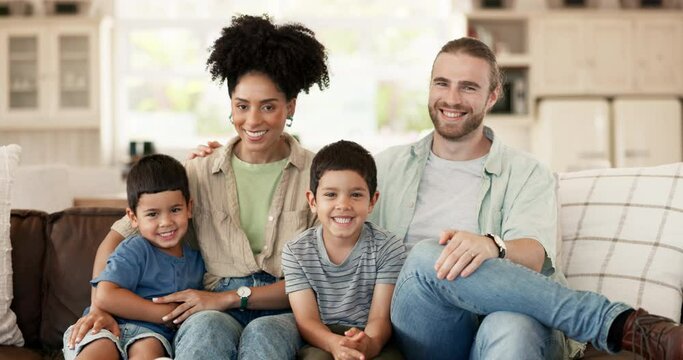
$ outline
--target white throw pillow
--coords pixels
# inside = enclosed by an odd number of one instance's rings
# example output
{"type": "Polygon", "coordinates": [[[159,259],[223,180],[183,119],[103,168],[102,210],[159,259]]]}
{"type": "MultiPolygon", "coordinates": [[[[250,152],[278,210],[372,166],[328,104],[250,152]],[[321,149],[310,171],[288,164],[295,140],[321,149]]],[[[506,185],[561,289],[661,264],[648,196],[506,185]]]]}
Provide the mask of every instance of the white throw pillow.
{"type": "Polygon", "coordinates": [[[681,317],[683,278],[683,162],[668,165],[644,168],[603,169],[560,174],[559,200],[561,204],[561,214],[563,249],[562,268],[572,288],[599,292],[614,301],[620,301],[678,321],[681,317]]]}
{"type": "Polygon", "coordinates": [[[10,197],[15,170],[18,166],[21,149],[18,145],[10,145],[6,146],[0,146],[0,345],[12,345],[23,346],[24,342],[22,335],[16,324],[16,316],[10,308],[11,302],[13,297],[12,274],[12,267],[10,233],[10,212],[11,208],[10,197]]]}

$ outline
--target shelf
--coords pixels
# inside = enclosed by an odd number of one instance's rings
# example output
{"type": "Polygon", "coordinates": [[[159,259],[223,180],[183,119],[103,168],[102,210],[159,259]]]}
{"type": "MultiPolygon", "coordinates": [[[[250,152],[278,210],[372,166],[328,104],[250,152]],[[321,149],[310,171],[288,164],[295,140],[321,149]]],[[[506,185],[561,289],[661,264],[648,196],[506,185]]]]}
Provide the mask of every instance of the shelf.
{"type": "Polygon", "coordinates": [[[75,87],[63,87],[59,90],[62,92],[88,92],[89,90],[89,88],[85,86],[79,87],[73,86],[75,87]]]}
{"type": "Polygon", "coordinates": [[[86,52],[77,51],[73,51],[71,52],[62,52],[60,55],[60,59],[63,60],[70,60],[68,61],[77,60],[88,60],[90,55],[86,52]]]}
{"type": "Polygon", "coordinates": [[[520,68],[529,67],[531,63],[531,57],[527,54],[517,54],[504,53],[500,54],[496,54],[497,62],[499,66],[504,68],[507,67],[520,68]]]}
{"type": "Polygon", "coordinates": [[[496,125],[500,125],[520,127],[528,127],[533,124],[533,120],[531,116],[527,114],[523,114],[519,115],[515,114],[487,114],[484,120],[485,124],[496,125]]]}
{"type": "MultiPolygon", "coordinates": [[[[96,130],[100,128],[99,122],[95,122],[87,120],[79,121],[75,120],[66,122],[48,121],[22,120],[16,119],[12,121],[0,121],[0,130],[7,131],[34,131],[57,130],[74,129],[89,130],[87,129],[96,130]]],[[[19,113],[19,110],[14,112],[19,113]]]]}
{"type": "Polygon", "coordinates": [[[9,55],[9,60],[13,62],[35,62],[37,59],[37,54],[33,53],[14,53],[9,55]]]}
{"type": "Polygon", "coordinates": [[[503,20],[526,21],[529,16],[525,13],[515,12],[508,9],[503,9],[479,10],[479,9],[471,13],[466,14],[467,18],[471,21],[482,20],[503,20]]]}
{"type": "Polygon", "coordinates": [[[34,87],[30,87],[32,88],[10,88],[10,93],[32,93],[37,92],[38,88],[34,87]]]}

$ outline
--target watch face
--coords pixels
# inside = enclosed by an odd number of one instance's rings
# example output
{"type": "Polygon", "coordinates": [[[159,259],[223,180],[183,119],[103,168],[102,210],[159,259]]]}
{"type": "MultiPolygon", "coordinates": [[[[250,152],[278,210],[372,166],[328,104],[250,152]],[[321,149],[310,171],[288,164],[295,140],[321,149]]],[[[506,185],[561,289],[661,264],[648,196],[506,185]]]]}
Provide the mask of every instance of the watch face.
{"type": "Polygon", "coordinates": [[[237,295],[241,297],[247,297],[251,295],[251,289],[243,286],[237,289],[237,295]]]}

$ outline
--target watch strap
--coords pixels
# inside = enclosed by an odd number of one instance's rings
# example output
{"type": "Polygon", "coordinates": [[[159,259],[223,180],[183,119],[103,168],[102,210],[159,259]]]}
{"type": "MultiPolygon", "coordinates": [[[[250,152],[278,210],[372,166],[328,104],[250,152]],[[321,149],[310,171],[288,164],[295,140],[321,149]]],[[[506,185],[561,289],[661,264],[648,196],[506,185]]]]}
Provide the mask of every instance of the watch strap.
{"type": "Polygon", "coordinates": [[[498,248],[499,252],[498,257],[502,259],[506,257],[506,247],[502,239],[494,234],[488,233],[484,235],[491,239],[498,248]]]}

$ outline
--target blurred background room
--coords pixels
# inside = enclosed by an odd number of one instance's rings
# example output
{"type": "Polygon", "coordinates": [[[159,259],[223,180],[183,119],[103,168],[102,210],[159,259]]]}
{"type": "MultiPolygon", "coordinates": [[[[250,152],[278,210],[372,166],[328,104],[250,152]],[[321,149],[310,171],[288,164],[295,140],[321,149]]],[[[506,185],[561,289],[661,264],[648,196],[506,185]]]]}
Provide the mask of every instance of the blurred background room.
{"type": "Polygon", "coordinates": [[[300,95],[293,125],[289,130],[311,151],[340,138],[355,140],[374,152],[418,139],[432,129],[426,106],[431,64],[441,45],[449,40],[467,35],[477,37],[494,48],[505,74],[504,97],[484,120],[506,143],[529,152],[558,172],[595,168],[645,166],[682,161],[681,98],[683,94],[683,0],[215,0],[0,0],[0,144],[20,144],[22,169],[17,176],[17,194],[24,185],[29,200],[13,199],[13,207],[34,207],[33,199],[47,196],[54,200],[47,210],[59,209],[66,204],[122,204],[124,186],[122,176],[131,160],[146,153],[163,152],[181,159],[193,148],[209,140],[225,141],[235,134],[228,120],[230,109],[227,86],[214,84],[204,66],[211,43],[234,14],[270,14],[278,22],[301,22],[312,29],[328,50],[331,79],[330,89],[300,95]],[[63,199],[57,199],[52,191],[42,196],[33,190],[62,177],[63,199]]]}

